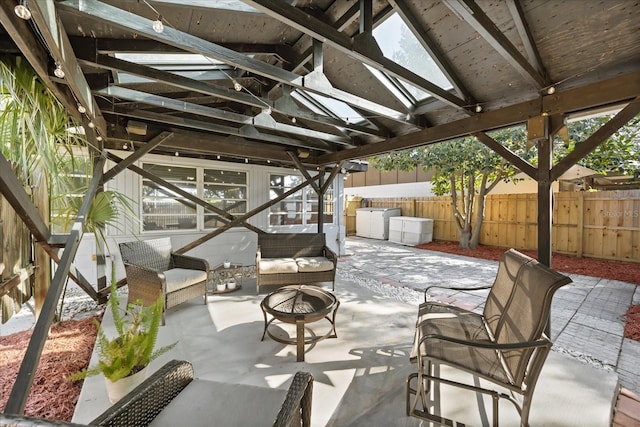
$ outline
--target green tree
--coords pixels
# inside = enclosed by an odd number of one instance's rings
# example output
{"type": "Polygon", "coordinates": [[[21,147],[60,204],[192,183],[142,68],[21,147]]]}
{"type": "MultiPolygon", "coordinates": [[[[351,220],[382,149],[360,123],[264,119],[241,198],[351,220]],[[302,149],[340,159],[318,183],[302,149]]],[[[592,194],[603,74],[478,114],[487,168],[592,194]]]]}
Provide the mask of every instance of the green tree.
{"type": "MultiPolygon", "coordinates": [[[[590,153],[578,162],[582,165],[604,175],[610,174],[636,176],[640,173],[640,115],[637,115],[609,138],[599,145],[590,153]]],[[[556,148],[556,155],[563,156],[573,150],[576,145],[585,140],[608,121],[611,116],[602,116],[574,122],[568,124],[569,138],[568,143],[562,144],[556,148]]]]}
{"type": "MultiPolygon", "coordinates": [[[[450,194],[452,198],[452,210],[460,237],[460,248],[473,249],[477,247],[484,214],[484,203],[486,195],[501,181],[511,179],[516,171],[511,164],[472,136],[378,156],[370,159],[372,166],[384,170],[396,169],[409,170],[419,167],[435,172],[432,179],[433,192],[438,195],[450,194]]],[[[524,128],[520,127],[493,132],[492,137],[508,147],[525,147],[526,135],[524,128]]]]}

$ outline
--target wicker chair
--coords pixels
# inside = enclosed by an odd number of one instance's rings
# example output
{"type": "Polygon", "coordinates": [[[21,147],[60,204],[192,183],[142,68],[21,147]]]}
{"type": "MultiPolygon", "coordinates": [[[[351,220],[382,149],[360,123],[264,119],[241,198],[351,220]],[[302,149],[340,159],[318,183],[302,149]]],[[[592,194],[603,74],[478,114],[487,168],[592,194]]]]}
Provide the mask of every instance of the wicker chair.
{"type": "Polygon", "coordinates": [[[126,242],[119,245],[120,250],[125,267],[127,283],[129,288],[128,303],[134,303],[140,299],[145,306],[151,304],[157,300],[160,295],[164,295],[164,307],[162,319],[162,324],[165,325],[165,311],[175,306],[199,296],[204,296],[204,304],[207,305],[207,283],[209,276],[209,265],[206,260],[189,256],[176,254],[172,252],[170,237],[150,240],[126,242]]]}
{"type": "MultiPolygon", "coordinates": [[[[162,367],[111,407],[88,424],[90,426],[103,426],[144,427],[149,425],[163,409],[191,383],[194,375],[191,362],[172,360],[162,367]]],[[[313,379],[312,374],[305,372],[296,372],[283,403],[275,420],[272,425],[276,427],[310,426],[313,379]]],[[[72,427],[85,427],[85,425],[65,422],[12,415],[0,413],[0,427],[10,426],[15,427],[57,426],[72,427]]],[[[212,424],[215,420],[215,414],[212,414],[212,424]]],[[[242,425],[242,420],[238,420],[238,425],[242,425]]],[[[188,417],[184,420],[188,426],[188,417]]],[[[189,408],[183,408],[186,412],[189,408]]]]}
{"type": "MultiPolygon", "coordinates": [[[[552,345],[545,332],[549,325],[550,309],[553,295],[557,289],[571,282],[571,279],[510,248],[502,257],[493,285],[472,289],[490,289],[482,314],[474,313],[451,305],[427,301],[428,287],[425,291],[425,301],[419,308],[411,360],[417,362],[417,372],[410,375],[407,380],[407,414],[422,419],[441,425],[459,425],[439,414],[435,414],[432,405],[439,399],[432,394],[436,387],[431,383],[443,383],[488,395],[493,398],[493,425],[498,425],[499,420],[498,407],[499,398],[505,398],[513,403],[520,414],[521,426],[527,426],[531,402],[537,379],[552,345]],[[465,371],[508,390],[513,393],[506,393],[496,388],[458,382],[445,377],[437,365],[445,365],[465,371]]],[[[471,290],[471,288],[447,288],[458,290],[471,290]]]]}

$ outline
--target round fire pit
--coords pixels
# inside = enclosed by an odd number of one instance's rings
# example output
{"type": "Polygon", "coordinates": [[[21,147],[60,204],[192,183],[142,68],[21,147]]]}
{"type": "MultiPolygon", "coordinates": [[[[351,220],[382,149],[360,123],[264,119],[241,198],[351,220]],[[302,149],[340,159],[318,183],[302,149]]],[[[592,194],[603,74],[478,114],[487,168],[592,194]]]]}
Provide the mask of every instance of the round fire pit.
{"type": "Polygon", "coordinates": [[[335,318],[339,303],[335,296],[330,292],[316,286],[300,285],[282,287],[266,296],[260,304],[265,320],[265,326],[261,340],[267,335],[277,342],[288,344],[296,344],[297,361],[304,361],[304,345],[314,343],[327,338],[337,338],[335,327],[335,318]],[[284,338],[273,335],[268,328],[275,320],[285,323],[296,325],[296,338],[284,338]],[[305,324],[316,322],[324,318],[330,322],[331,328],[327,334],[320,336],[305,337],[305,324]],[[266,319],[268,314],[272,316],[271,320],[266,319]]]}

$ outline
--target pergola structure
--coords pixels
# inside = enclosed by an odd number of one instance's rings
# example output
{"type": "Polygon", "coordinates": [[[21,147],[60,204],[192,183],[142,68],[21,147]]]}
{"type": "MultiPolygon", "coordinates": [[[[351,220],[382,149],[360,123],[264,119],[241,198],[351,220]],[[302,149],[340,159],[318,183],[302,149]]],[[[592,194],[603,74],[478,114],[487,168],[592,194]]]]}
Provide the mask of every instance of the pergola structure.
{"type": "MultiPolygon", "coordinates": [[[[82,216],[100,185],[147,153],[297,167],[320,193],[326,186],[316,183],[306,170],[330,172],[330,177],[359,165],[347,161],[472,134],[538,182],[538,259],[549,266],[551,259],[551,182],[640,112],[640,11],[635,0],[582,1],[550,0],[296,0],[280,1],[258,0],[8,0],[0,4],[0,45],[3,51],[23,55],[63,104],[83,123],[88,139],[100,152],[95,175],[73,231],[67,236],[52,236],[0,155],[0,189],[44,247],[65,247],[6,411],[21,414],[63,283],[70,269],[81,234],[82,216]],[[557,164],[551,162],[553,139],[569,116],[615,107],[621,110],[610,121],[557,164]],[[538,164],[530,164],[487,135],[487,131],[526,123],[530,140],[538,144],[538,164]],[[126,149],[135,151],[124,161],[107,151],[126,149]],[[104,173],[106,157],[119,165],[104,173]]],[[[242,219],[227,216],[229,226],[243,223],[242,219]]]]}

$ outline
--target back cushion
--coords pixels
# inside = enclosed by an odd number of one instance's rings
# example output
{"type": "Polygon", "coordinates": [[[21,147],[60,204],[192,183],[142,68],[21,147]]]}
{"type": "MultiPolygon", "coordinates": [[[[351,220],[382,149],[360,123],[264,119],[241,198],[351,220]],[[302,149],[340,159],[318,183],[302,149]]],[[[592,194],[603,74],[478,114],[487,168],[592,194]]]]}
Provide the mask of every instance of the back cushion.
{"type": "Polygon", "coordinates": [[[302,257],[322,256],[325,243],[325,236],[322,232],[317,234],[311,233],[279,233],[275,234],[258,234],[258,244],[261,250],[261,254],[263,258],[302,257]]]}
{"type": "Polygon", "coordinates": [[[172,268],[171,261],[171,242],[170,238],[160,238],[141,241],[135,241],[123,243],[119,245],[123,261],[132,264],[159,272],[163,272],[172,268]]]}

